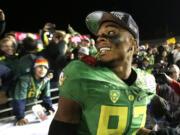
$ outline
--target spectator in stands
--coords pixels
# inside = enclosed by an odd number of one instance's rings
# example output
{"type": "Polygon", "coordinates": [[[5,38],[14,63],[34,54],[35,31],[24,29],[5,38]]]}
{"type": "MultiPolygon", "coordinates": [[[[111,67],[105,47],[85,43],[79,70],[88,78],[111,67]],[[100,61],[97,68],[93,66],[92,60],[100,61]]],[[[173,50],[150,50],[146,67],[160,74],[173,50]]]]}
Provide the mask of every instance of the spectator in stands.
{"type": "Polygon", "coordinates": [[[179,74],[179,69],[176,65],[172,65],[171,68],[174,72],[170,75],[165,74],[166,80],[167,78],[167,81],[170,85],[173,90],[180,96],[180,84],[177,80],[179,79],[179,75],[178,72],[179,74]]]}
{"type": "Polygon", "coordinates": [[[0,9],[0,38],[2,36],[5,30],[6,24],[5,19],[5,15],[2,9],[0,9]]]}
{"type": "Polygon", "coordinates": [[[180,42],[176,42],[175,47],[175,48],[172,52],[172,56],[171,60],[173,61],[173,64],[177,64],[179,67],[180,63],[180,42]]]}
{"type": "MultiPolygon", "coordinates": [[[[18,41],[15,37],[15,36],[14,32],[8,32],[10,33],[5,33],[5,36],[3,36],[11,39],[9,40],[12,40],[14,44],[16,49],[18,49],[18,41]]],[[[18,53],[18,52],[17,51],[17,53],[18,53]]]]}
{"type": "Polygon", "coordinates": [[[0,59],[0,63],[3,64],[8,67],[15,73],[16,71],[16,67],[18,63],[18,53],[17,55],[16,50],[14,42],[9,38],[4,38],[0,40],[0,53],[1,51],[0,59]]]}
{"type": "Polygon", "coordinates": [[[34,60],[36,59],[37,55],[37,41],[29,37],[25,37],[27,38],[24,38],[22,43],[23,43],[22,45],[24,49],[24,51],[23,51],[19,60],[19,65],[18,63],[16,77],[18,77],[26,73],[30,72],[30,70],[32,66],[34,60]]]}
{"type": "Polygon", "coordinates": [[[149,59],[148,57],[144,57],[143,62],[142,60],[142,65],[141,69],[146,70],[146,71],[150,68],[150,64],[149,59]]]}
{"type": "Polygon", "coordinates": [[[169,53],[170,48],[168,42],[168,40],[166,40],[162,42],[162,47],[164,47],[166,51],[168,51],[169,53]]]}
{"type": "Polygon", "coordinates": [[[145,50],[146,52],[149,48],[149,44],[147,43],[143,46],[145,46],[145,50]]]}
{"type": "Polygon", "coordinates": [[[54,74],[54,78],[51,81],[51,85],[52,83],[51,87],[53,88],[56,87],[56,88],[58,87],[59,75],[59,74],[65,66],[66,64],[66,56],[65,56],[67,49],[67,45],[69,36],[65,33],[64,33],[57,31],[56,31],[53,36],[53,40],[50,43],[43,51],[38,54],[39,56],[43,56],[44,57],[48,60],[51,67],[51,69],[50,69],[53,73],[54,74]]]}
{"type": "Polygon", "coordinates": [[[2,51],[4,56],[9,56],[7,57],[12,56],[14,55],[16,51],[14,43],[10,38],[3,38],[2,40],[1,38],[0,45],[0,51],[2,51]]]}
{"type": "Polygon", "coordinates": [[[26,103],[36,102],[38,99],[42,99],[43,100],[43,104],[46,109],[47,112],[52,113],[54,110],[52,106],[52,103],[50,99],[50,87],[49,78],[44,79],[46,76],[48,72],[49,67],[48,62],[45,58],[41,57],[37,57],[33,65],[31,73],[21,76],[20,77],[18,81],[14,90],[13,110],[14,115],[15,115],[17,120],[16,125],[24,125],[28,123],[28,121],[25,117],[25,113],[24,115],[26,103]]]}
{"type": "Polygon", "coordinates": [[[169,66],[169,69],[173,71],[172,75],[171,73],[170,76],[173,80],[174,80],[178,81],[180,73],[180,69],[179,68],[176,64],[172,64],[174,65],[169,66]]]}
{"type": "Polygon", "coordinates": [[[53,36],[53,34],[55,31],[56,25],[50,22],[46,22],[48,23],[45,23],[43,28],[44,29],[40,30],[40,34],[39,34],[42,41],[43,41],[44,47],[45,49],[47,47],[52,40],[53,36]]]}
{"type": "Polygon", "coordinates": [[[171,115],[169,111],[170,111],[170,107],[167,101],[163,98],[157,95],[155,95],[151,102],[152,103],[148,105],[147,112],[147,116],[146,123],[145,127],[152,130],[156,131],[160,129],[157,124],[160,119],[161,121],[164,117],[168,117],[166,118],[171,119],[171,115]]]}
{"type": "Polygon", "coordinates": [[[167,60],[167,53],[166,48],[162,47],[164,46],[159,46],[158,49],[158,53],[155,57],[155,63],[157,64],[158,63],[164,66],[167,66],[168,65],[167,60]]]}
{"type": "Polygon", "coordinates": [[[0,64],[0,77],[1,81],[0,92],[0,104],[4,104],[7,103],[8,99],[7,96],[8,98],[7,92],[9,88],[11,81],[10,81],[13,75],[12,74],[11,70],[6,66],[2,64],[0,64]]]}
{"type": "Polygon", "coordinates": [[[165,85],[161,85],[159,90],[158,91],[158,95],[165,99],[169,103],[171,110],[172,115],[172,119],[166,119],[158,122],[158,125],[161,127],[167,126],[176,127],[180,122],[180,97],[176,94],[180,91],[177,88],[178,83],[176,81],[178,80],[179,76],[179,69],[177,65],[171,65],[169,68],[169,72],[168,77],[165,73],[165,76],[167,80],[168,82],[166,82],[165,85]],[[172,83],[167,83],[170,82],[172,83]],[[172,81],[173,80],[175,81],[172,81]],[[175,88],[177,89],[174,89],[175,88]]]}
{"type": "Polygon", "coordinates": [[[154,64],[154,57],[153,53],[152,48],[149,47],[147,50],[147,56],[146,56],[149,60],[149,64],[152,65],[154,64]]]}
{"type": "Polygon", "coordinates": [[[89,48],[85,47],[80,47],[78,51],[78,59],[80,60],[84,57],[89,55],[89,48]]]}
{"type": "Polygon", "coordinates": [[[60,41],[61,40],[62,40],[66,34],[66,32],[64,31],[56,30],[53,34],[52,42],[56,43],[57,45],[60,41]]]}
{"type": "Polygon", "coordinates": [[[96,44],[94,39],[92,38],[91,37],[90,42],[89,51],[90,55],[95,57],[97,53],[97,48],[96,50],[95,44],[96,44]]]}
{"type": "Polygon", "coordinates": [[[17,72],[17,67],[19,63],[18,53],[17,55],[15,46],[14,42],[11,39],[6,37],[7,38],[3,38],[0,42],[0,48],[1,54],[0,59],[0,63],[7,67],[11,70],[11,78],[9,80],[9,84],[10,84],[7,91],[6,91],[8,94],[8,96],[11,96],[11,89],[12,91],[11,87],[13,86],[15,79],[15,75],[17,72]]]}
{"type": "Polygon", "coordinates": [[[89,38],[84,36],[84,37],[81,41],[80,46],[83,47],[88,47],[89,49],[90,45],[90,39],[89,38]]]}
{"type": "Polygon", "coordinates": [[[77,60],[78,58],[78,51],[80,47],[80,43],[81,42],[73,41],[68,45],[70,45],[70,49],[69,47],[67,54],[67,59],[68,63],[73,60],[77,60]]]}
{"type": "Polygon", "coordinates": [[[71,46],[72,46],[71,50],[68,51],[68,61],[70,62],[72,60],[77,60],[78,58],[78,52],[80,47],[84,47],[89,48],[90,46],[90,41],[88,37],[84,36],[82,37],[80,38],[82,38],[81,41],[82,42],[79,42],[75,41],[71,42],[71,46]]]}
{"type": "Polygon", "coordinates": [[[152,54],[155,56],[158,52],[157,48],[155,47],[153,47],[152,50],[152,54]]]}

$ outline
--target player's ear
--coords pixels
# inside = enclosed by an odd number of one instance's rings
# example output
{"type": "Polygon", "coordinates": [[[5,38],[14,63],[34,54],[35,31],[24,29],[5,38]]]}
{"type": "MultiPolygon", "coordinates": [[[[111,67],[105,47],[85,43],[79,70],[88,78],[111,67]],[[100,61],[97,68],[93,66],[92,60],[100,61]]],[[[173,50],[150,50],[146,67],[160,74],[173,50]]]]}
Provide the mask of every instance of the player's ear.
{"type": "Polygon", "coordinates": [[[138,43],[137,39],[134,39],[134,36],[131,40],[131,50],[134,52],[138,46],[138,43]]]}
{"type": "Polygon", "coordinates": [[[135,49],[136,48],[138,43],[136,39],[133,38],[132,41],[132,45],[135,49]]]}
{"type": "Polygon", "coordinates": [[[134,51],[137,46],[137,40],[133,38],[131,38],[131,45],[128,51],[129,53],[129,51],[133,51],[134,53],[134,51]]]}

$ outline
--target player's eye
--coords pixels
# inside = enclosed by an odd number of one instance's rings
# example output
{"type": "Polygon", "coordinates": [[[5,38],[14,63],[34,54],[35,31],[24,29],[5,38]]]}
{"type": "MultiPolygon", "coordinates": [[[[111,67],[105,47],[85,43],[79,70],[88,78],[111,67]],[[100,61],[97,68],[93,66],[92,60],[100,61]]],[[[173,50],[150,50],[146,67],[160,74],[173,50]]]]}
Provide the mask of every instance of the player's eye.
{"type": "Polygon", "coordinates": [[[113,31],[109,31],[108,34],[108,36],[112,36],[116,33],[113,31]]]}

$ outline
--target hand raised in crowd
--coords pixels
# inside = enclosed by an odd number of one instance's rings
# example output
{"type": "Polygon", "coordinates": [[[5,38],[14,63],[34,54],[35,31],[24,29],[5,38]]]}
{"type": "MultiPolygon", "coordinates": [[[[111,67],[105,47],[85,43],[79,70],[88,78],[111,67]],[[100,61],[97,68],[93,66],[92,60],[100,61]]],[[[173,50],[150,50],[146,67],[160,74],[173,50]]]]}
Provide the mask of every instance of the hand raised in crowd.
{"type": "Polygon", "coordinates": [[[2,9],[0,9],[0,21],[4,21],[5,19],[5,15],[2,9]]]}
{"type": "Polygon", "coordinates": [[[68,25],[68,31],[71,31],[72,29],[71,25],[69,23],[68,25]]]}
{"type": "Polygon", "coordinates": [[[19,120],[18,120],[15,125],[18,126],[22,126],[27,124],[28,123],[28,119],[24,118],[23,118],[19,120]]]}
{"type": "Polygon", "coordinates": [[[72,37],[68,34],[64,34],[63,36],[63,40],[66,41],[67,44],[69,42],[69,38],[72,37]]]}

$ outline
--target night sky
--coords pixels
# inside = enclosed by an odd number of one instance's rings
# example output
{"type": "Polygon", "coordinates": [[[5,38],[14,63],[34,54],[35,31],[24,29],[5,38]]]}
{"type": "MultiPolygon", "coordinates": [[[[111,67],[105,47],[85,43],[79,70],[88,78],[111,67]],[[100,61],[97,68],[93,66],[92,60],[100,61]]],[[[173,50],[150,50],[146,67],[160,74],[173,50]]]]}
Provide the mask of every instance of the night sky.
{"type": "Polygon", "coordinates": [[[140,31],[140,39],[143,40],[150,39],[165,38],[173,36],[180,35],[180,8],[177,6],[180,6],[180,0],[173,0],[169,1],[165,0],[115,0],[87,0],[81,1],[75,0],[71,1],[65,0],[63,1],[58,1],[58,3],[49,1],[46,2],[46,4],[40,6],[33,3],[31,6],[27,3],[16,6],[12,8],[6,6],[0,5],[0,8],[3,9],[6,15],[7,26],[6,30],[7,32],[13,30],[13,31],[28,32],[37,32],[43,27],[44,23],[49,22],[55,23],[57,29],[67,30],[67,25],[70,24],[74,29],[83,34],[90,34],[85,25],[85,18],[87,14],[95,10],[103,10],[108,11],[117,10],[126,12],[130,13],[137,23],[139,27],[140,31]]]}

